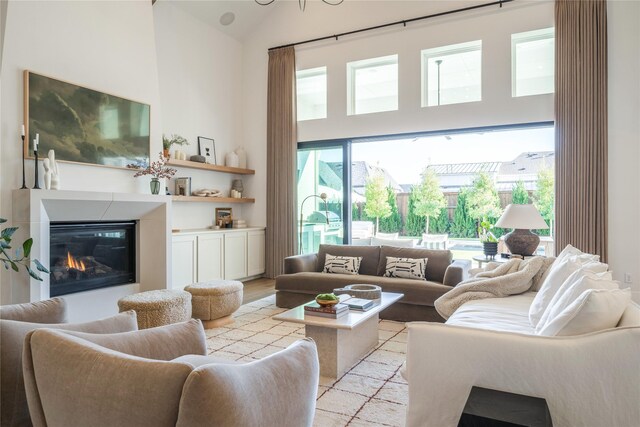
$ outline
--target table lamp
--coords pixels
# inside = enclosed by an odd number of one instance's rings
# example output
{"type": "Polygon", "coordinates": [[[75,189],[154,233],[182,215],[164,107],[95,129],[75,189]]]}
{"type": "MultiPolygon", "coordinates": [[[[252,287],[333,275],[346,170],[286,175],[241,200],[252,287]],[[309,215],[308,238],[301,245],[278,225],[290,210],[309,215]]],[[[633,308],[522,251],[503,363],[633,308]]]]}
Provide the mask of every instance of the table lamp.
{"type": "Polygon", "coordinates": [[[500,218],[494,226],[502,228],[511,228],[514,230],[505,235],[505,244],[511,253],[526,256],[532,255],[536,250],[540,241],[540,237],[529,230],[534,229],[548,229],[548,226],[534,205],[530,204],[509,204],[500,218]]]}

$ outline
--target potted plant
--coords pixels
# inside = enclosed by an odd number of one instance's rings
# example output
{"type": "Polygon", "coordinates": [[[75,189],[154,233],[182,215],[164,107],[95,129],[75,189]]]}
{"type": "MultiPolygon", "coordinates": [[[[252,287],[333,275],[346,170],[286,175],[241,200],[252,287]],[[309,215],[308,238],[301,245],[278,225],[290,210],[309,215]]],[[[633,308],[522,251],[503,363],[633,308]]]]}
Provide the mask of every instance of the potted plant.
{"type": "MultiPolygon", "coordinates": [[[[29,258],[34,239],[30,238],[23,242],[21,250],[16,248],[14,256],[10,254],[12,248],[11,243],[13,234],[18,230],[18,227],[8,227],[1,230],[0,235],[0,261],[7,270],[11,269],[17,272],[19,271],[19,266],[22,265],[30,276],[35,280],[42,281],[42,278],[38,272],[49,274],[49,270],[41,264],[39,260],[35,259],[32,260],[29,258]],[[31,268],[31,261],[35,265],[35,269],[31,268]]],[[[0,217],[0,224],[7,223],[6,219],[0,217]]]]}
{"type": "Polygon", "coordinates": [[[498,240],[490,230],[494,227],[485,217],[480,223],[478,230],[480,241],[483,245],[483,250],[484,254],[487,259],[494,259],[498,252],[497,248],[498,244],[498,240]]]}
{"type": "Polygon", "coordinates": [[[139,170],[133,177],[138,177],[147,175],[151,175],[152,177],[150,184],[151,194],[159,194],[160,188],[160,178],[171,178],[177,171],[177,170],[166,166],[166,159],[164,158],[162,153],[159,153],[159,160],[152,162],[147,166],[136,164],[127,165],[128,168],[139,170]]]}
{"type": "Polygon", "coordinates": [[[163,141],[163,153],[162,153],[165,158],[170,158],[170,149],[172,145],[184,146],[189,144],[187,140],[179,135],[173,134],[168,139],[163,133],[162,143],[163,141]]]}

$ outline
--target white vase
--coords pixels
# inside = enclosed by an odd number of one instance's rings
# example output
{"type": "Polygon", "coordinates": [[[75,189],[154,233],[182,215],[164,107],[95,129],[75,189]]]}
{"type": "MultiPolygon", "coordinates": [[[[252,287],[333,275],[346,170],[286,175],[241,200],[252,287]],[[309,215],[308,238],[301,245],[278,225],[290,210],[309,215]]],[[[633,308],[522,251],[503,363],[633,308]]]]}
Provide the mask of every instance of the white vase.
{"type": "Polygon", "coordinates": [[[225,165],[229,167],[235,167],[235,168],[239,167],[239,159],[238,155],[234,152],[230,152],[226,154],[225,159],[225,165]]]}
{"type": "Polygon", "coordinates": [[[235,150],[235,154],[237,154],[239,161],[238,161],[240,169],[241,168],[247,168],[247,154],[245,150],[242,147],[235,150]]]}

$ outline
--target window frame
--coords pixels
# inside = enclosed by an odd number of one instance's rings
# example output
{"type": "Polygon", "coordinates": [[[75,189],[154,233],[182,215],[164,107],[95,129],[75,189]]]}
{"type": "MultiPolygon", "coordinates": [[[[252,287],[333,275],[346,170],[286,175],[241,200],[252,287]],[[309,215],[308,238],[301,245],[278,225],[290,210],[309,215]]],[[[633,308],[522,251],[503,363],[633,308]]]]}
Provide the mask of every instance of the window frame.
{"type": "MultiPolygon", "coordinates": [[[[518,44],[549,39],[555,40],[555,26],[511,34],[511,94],[512,98],[520,98],[529,96],[546,95],[555,93],[555,86],[551,92],[545,92],[523,95],[517,95],[517,66],[516,49],[518,44]]],[[[553,77],[555,80],[555,69],[554,71],[553,77]]],[[[555,54],[555,46],[554,48],[554,56],[555,54]]]]}
{"type": "Polygon", "coordinates": [[[399,54],[392,54],[384,56],[348,62],[346,63],[347,74],[347,116],[351,116],[387,112],[399,110],[399,54]],[[360,113],[356,112],[356,71],[377,67],[396,64],[398,77],[396,80],[396,107],[392,109],[360,113]]]}
{"type": "Polygon", "coordinates": [[[296,122],[306,121],[328,119],[328,77],[327,66],[319,66],[321,67],[316,67],[298,70],[296,70],[296,122]],[[299,118],[298,109],[299,101],[298,84],[298,80],[302,78],[316,77],[324,75],[325,79],[324,92],[324,117],[315,117],[303,119],[299,118]],[[302,77],[299,75],[304,74],[302,77]]]}

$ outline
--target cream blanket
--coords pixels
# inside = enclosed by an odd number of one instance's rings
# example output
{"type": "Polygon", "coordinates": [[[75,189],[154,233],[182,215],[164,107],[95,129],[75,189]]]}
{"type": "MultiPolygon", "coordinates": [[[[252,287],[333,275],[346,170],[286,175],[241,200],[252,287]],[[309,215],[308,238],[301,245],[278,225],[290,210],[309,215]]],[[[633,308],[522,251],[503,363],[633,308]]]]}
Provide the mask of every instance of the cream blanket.
{"type": "Polygon", "coordinates": [[[480,272],[474,277],[462,282],[435,301],[435,308],[444,319],[448,319],[460,306],[466,302],[479,299],[504,297],[525,292],[531,288],[535,279],[540,279],[542,267],[546,264],[543,257],[536,257],[525,260],[514,259],[496,266],[492,270],[480,272]]]}

